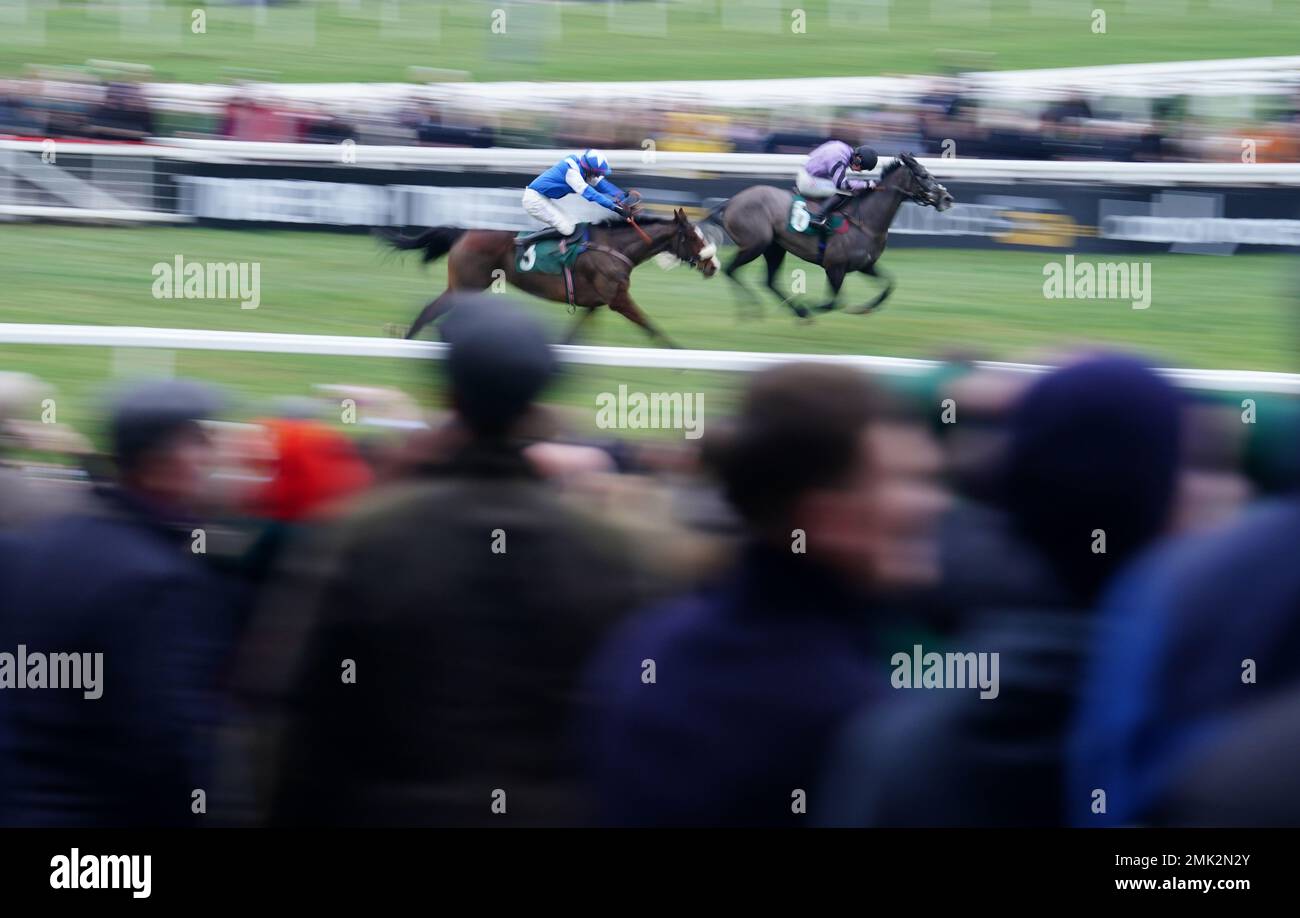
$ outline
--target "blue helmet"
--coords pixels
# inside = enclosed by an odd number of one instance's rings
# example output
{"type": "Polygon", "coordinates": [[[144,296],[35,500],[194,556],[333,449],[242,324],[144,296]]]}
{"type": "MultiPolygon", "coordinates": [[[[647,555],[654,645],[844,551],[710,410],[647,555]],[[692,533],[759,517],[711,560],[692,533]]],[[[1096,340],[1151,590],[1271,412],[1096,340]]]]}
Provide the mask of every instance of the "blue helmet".
{"type": "Polygon", "coordinates": [[[608,174],[610,170],[609,164],[604,154],[600,151],[593,149],[588,149],[583,152],[579,158],[585,170],[591,173],[603,176],[608,174]]]}

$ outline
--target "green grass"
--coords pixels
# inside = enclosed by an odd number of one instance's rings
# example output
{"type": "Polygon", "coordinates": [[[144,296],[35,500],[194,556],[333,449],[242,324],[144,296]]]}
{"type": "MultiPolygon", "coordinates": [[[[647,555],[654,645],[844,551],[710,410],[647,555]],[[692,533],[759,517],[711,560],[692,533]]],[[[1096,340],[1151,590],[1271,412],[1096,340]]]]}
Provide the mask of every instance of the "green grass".
{"type": "Polygon", "coordinates": [[[890,0],[887,30],[861,17],[859,0],[670,0],[664,5],[649,2],[525,4],[496,0],[323,0],[275,6],[260,14],[245,6],[208,5],[206,34],[191,33],[192,0],[167,3],[168,21],[159,17],[123,28],[118,18],[66,0],[45,15],[43,27],[0,17],[0,74],[19,73],[28,63],[81,65],[91,58],[150,64],[164,80],[217,81],[243,70],[281,81],[401,81],[411,65],[467,71],[472,79],[617,80],[788,77],[933,72],[950,63],[1001,69],[1292,54],[1300,47],[1300,0],[1272,0],[1257,10],[1212,0],[1128,0],[1104,4],[1067,0],[890,0]],[[1105,34],[1094,34],[1091,10],[1100,6],[1107,15],[1105,34]],[[505,33],[493,32],[493,9],[505,9],[505,33]],[[793,32],[795,9],[806,12],[805,32],[793,32]],[[384,23],[384,8],[398,9],[401,19],[384,23]]]}
{"type": "MultiPolygon", "coordinates": [[[[1163,365],[1286,371],[1293,370],[1295,259],[1282,256],[1153,256],[1151,307],[1142,311],[1120,301],[1044,299],[1042,267],[1057,256],[1035,252],[893,249],[881,261],[898,279],[898,289],[884,310],[872,316],[826,315],[805,326],[767,299],[762,320],[740,320],[730,283],[720,275],[708,281],[681,266],[667,272],[652,263],[637,269],[632,288],[637,301],[686,348],[935,357],[958,349],[991,358],[1032,359],[1046,350],[1097,341],[1144,352],[1163,365]]],[[[0,228],[0,322],[99,324],[347,335],[380,335],[387,323],[407,324],[444,281],[441,265],[422,271],[413,259],[389,260],[368,236],[289,231],[240,231],[199,228],[117,228],[22,225],[0,228]],[[152,266],[180,254],[187,260],[261,263],[261,307],[242,311],[235,301],[153,299],[152,266]]],[[[429,398],[431,369],[424,361],[177,351],[175,372],[223,382],[250,400],[308,392],[313,383],[396,385],[429,398]]],[[[104,348],[0,345],[0,369],[31,372],[60,386],[62,416],[71,420],[92,417],[107,380],[137,364],[104,348]]],[[[551,396],[561,404],[591,406],[596,393],[627,382],[632,388],[707,391],[712,411],[734,399],[736,378],[728,374],[592,368],[573,371],[551,396]]],[[[584,343],[645,347],[644,334],[620,317],[603,311],[590,322],[584,343]]],[[[525,298],[526,306],[559,332],[571,321],[562,305],[525,298]]],[[[806,269],[809,296],[820,296],[825,283],[815,267],[789,259],[781,283],[788,288],[794,268],[806,269]]],[[[876,289],[869,279],[854,277],[846,284],[845,302],[864,302],[876,289]]],[[[763,270],[755,264],[742,272],[756,286],[763,270]]]]}

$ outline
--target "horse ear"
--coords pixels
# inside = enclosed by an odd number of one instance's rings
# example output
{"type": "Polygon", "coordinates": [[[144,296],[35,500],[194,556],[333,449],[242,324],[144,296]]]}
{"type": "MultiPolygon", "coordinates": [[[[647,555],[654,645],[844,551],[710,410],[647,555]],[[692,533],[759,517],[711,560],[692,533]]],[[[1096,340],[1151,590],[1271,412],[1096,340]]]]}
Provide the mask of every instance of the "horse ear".
{"type": "Polygon", "coordinates": [[[674,212],[674,217],[678,222],[685,223],[687,222],[687,216],[682,208],[676,208],[674,212]]]}

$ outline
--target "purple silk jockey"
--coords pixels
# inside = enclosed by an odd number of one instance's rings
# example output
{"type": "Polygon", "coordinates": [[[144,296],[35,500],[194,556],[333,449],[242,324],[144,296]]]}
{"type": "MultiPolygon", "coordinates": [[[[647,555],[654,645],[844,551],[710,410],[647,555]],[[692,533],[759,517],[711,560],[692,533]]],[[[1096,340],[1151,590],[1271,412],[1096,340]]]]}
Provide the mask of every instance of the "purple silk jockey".
{"type": "Polygon", "coordinates": [[[872,171],[876,166],[878,159],[876,152],[866,145],[853,148],[841,141],[831,140],[816,148],[809,156],[797,175],[796,186],[800,194],[809,199],[829,199],[816,213],[810,212],[812,225],[824,226],[830,214],[856,193],[874,188],[875,181],[850,178],[848,172],[872,171]]]}

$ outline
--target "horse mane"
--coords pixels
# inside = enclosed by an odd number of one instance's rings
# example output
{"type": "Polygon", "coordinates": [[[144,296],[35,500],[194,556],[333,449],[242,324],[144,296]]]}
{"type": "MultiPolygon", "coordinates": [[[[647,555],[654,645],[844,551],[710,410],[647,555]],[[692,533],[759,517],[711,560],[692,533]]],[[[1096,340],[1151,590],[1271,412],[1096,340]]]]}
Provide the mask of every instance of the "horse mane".
{"type": "Polygon", "coordinates": [[[882,180],[904,166],[905,164],[901,157],[895,157],[882,171],[881,176],[882,180]]]}

